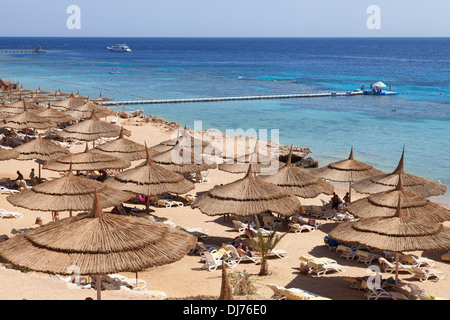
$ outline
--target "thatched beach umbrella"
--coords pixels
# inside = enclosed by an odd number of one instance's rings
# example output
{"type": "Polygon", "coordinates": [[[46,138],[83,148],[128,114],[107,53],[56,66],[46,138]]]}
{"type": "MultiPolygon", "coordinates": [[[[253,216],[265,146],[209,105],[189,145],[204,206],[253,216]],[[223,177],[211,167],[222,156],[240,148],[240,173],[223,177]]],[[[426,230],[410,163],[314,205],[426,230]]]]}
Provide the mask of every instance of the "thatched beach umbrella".
{"type": "Polygon", "coordinates": [[[249,218],[253,216],[263,214],[269,211],[287,217],[295,213],[304,211],[300,202],[296,196],[280,187],[256,178],[253,173],[252,169],[253,165],[250,163],[246,176],[243,178],[225,185],[217,186],[197,198],[191,205],[192,208],[198,208],[201,212],[210,216],[235,214],[234,215],[249,218]]]}
{"type": "Polygon", "coordinates": [[[17,159],[18,158],[20,154],[17,152],[13,150],[8,149],[1,147],[0,148],[0,161],[4,161],[13,159],[17,159]]]}
{"type": "Polygon", "coordinates": [[[86,100],[90,97],[80,95],[79,90],[76,95],[73,96],[77,99],[86,100]]]}
{"type": "Polygon", "coordinates": [[[78,120],[82,120],[90,118],[93,112],[95,111],[96,115],[99,117],[114,116],[115,112],[90,100],[90,98],[88,98],[88,99],[83,105],[75,107],[69,110],[63,111],[67,114],[78,120]]]}
{"type": "Polygon", "coordinates": [[[13,149],[16,153],[17,151],[20,155],[17,160],[38,160],[39,164],[39,179],[41,176],[41,162],[43,162],[59,158],[65,156],[70,153],[67,149],[62,147],[58,145],[52,141],[39,136],[39,137],[21,145],[13,149]]]}
{"type": "Polygon", "coordinates": [[[317,169],[311,171],[310,173],[323,179],[326,179],[337,182],[349,182],[349,194],[351,199],[351,191],[352,183],[364,179],[378,175],[383,174],[383,172],[374,168],[369,165],[354,159],[353,154],[353,146],[348,159],[335,162],[331,163],[324,167],[317,169]]]}
{"type": "Polygon", "coordinates": [[[310,174],[292,165],[292,146],[289,154],[287,163],[277,171],[279,172],[272,175],[261,175],[257,177],[269,183],[277,185],[301,198],[314,198],[321,194],[331,195],[333,193],[334,187],[316,176],[310,174]]]}
{"type": "Polygon", "coordinates": [[[146,153],[145,146],[124,137],[124,131],[123,126],[120,133],[119,138],[107,142],[98,146],[91,150],[91,152],[98,152],[106,154],[131,161],[140,160],[146,158],[146,153]]]}
{"type": "Polygon", "coordinates": [[[217,164],[212,160],[201,154],[196,154],[193,148],[183,147],[183,144],[178,142],[173,148],[164,152],[154,154],[151,158],[157,164],[171,171],[183,174],[186,173],[200,173],[201,171],[205,171],[209,169],[213,169],[217,167],[217,164]]]}
{"type": "MultiPolygon", "coordinates": [[[[106,122],[99,119],[94,111],[89,119],[82,121],[67,127],[63,129],[63,131],[59,132],[58,135],[65,139],[72,138],[84,141],[92,141],[100,138],[107,137],[118,137],[121,131],[121,127],[117,125],[106,122]]],[[[124,130],[124,134],[129,136],[130,134],[129,130],[124,130]]]]}
{"type": "Polygon", "coordinates": [[[107,185],[120,190],[123,190],[147,196],[146,206],[146,210],[149,211],[149,197],[170,193],[179,194],[184,194],[194,189],[194,184],[178,173],[168,170],[153,162],[148,151],[147,152],[146,159],[144,163],[134,168],[129,169],[110,178],[103,182],[107,185]]]}
{"type": "Polygon", "coordinates": [[[199,139],[191,136],[185,127],[180,136],[178,129],[177,137],[172,139],[166,140],[150,148],[154,153],[160,153],[172,150],[181,140],[184,148],[190,148],[197,151],[196,149],[201,149],[202,153],[208,147],[212,149],[210,155],[214,155],[214,150],[207,141],[202,140],[204,139],[199,139]]]}
{"type": "Polygon", "coordinates": [[[180,260],[195,246],[196,238],[181,230],[169,227],[164,224],[134,217],[103,213],[95,191],[91,214],[62,219],[28,231],[2,243],[0,247],[0,256],[13,265],[35,271],[53,274],[71,274],[74,266],[78,269],[80,275],[96,275],[97,283],[97,298],[101,299],[101,275],[122,272],[137,272],[149,268],[168,264],[180,260]]]}
{"type": "Polygon", "coordinates": [[[27,111],[36,113],[44,110],[45,109],[41,106],[37,104],[29,102],[20,97],[18,101],[11,103],[3,105],[0,109],[0,111],[6,114],[11,115],[15,115],[23,113],[26,109],[27,111]]]}
{"type": "Polygon", "coordinates": [[[236,174],[243,173],[247,172],[250,162],[253,164],[253,172],[259,174],[270,175],[278,172],[280,168],[285,164],[276,159],[259,153],[254,156],[253,154],[247,154],[243,156],[239,156],[232,160],[228,160],[218,165],[218,169],[226,172],[236,174]]]}
{"type": "Polygon", "coordinates": [[[28,128],[39,129],[47,129],[55,127],[55,123],[45,118],[41,117],[35,113],[28,111],[26,103],[22,101],[24,111],[23,112],[6,118],[0,121],[0,128],[7,128],[17,130],[30,129],[28,128]]]}
{"type": "Polygon", "coordinates": [[[44,164],[43,169],[61,172],[70,170],[81,171],[97,171],[109,169],[124,169],[130,167],[131,165],[130,161],[109,155],[96,152],[90,152],[87,142],[84,152],[66,155],[66,156],[57,158],[44,164]]]}
{"type": "Polygon", "coordinates": [[[400,252],[415,251],[435,251],[448,250],[450,247],[450,228],[445,227],[441,224],[414,219],[404,217],[401,208],[401,198],[399,198],[395,215],[392,217],[380,217],[360,219],[353,222],[346,222],[339,225],[329,233],[330,237],[344,243],[351,244],[359,244],[383,251],[388,251],[396,253],[396,284],[398,281],[398,265],[400,252]]]}
{"type": "Polygon", "coordinates": [[[450,210],[436,204],[423,197],[408,191],[403,186],[402,179],[402,174],[398,173],[399,176],[398,183],[395,189],[388,191],[377,193],[365,198],[360,199],[352,203],[346,207],[346,210],[356,217],[360,218],[383,217],[391,217],[395,215],[397,207],[398,201],[401,200],[402,206],[401,208],[403,217],[423,220],[440,223],[450,220],[450,210]]]}
{"type": "Polygon", "coordinates": [[[130,199],[134,196],[132,193],[115,189],[105,185],[101,182],[83,177],[75,176],[70,170],[65,176],[39,184],[18,194],[8,197],[7,200],[13,205],[31,210],[42,211],[68,211],[71,217],[73,211],[87,211],[91,209],[94,196],[94,192],[97,191],[102,207],[106,208],[116,206],[130,199]]]}
{"type": "Polygon", "coordinates": [[[61,111],[68,110],[70,110],[79,106],[83,105],[85,102],[84,100],[75,98],[73,94],[73,92],[70,96],[63,100],[54,104],[54,108],[55,108],[61,111]]]}
{"type": "Polygon", "coordinates": [[[68,93],[64,93],[60,91],[62,90],[58,89],[55,93],[54,95],[57,97],[61,97],[70,96],[70,94],[68,93]]]}
{"type": "Polygon", "coordinates": [[[101,92],[100,91],[100,96],[98,98],[92,99],[92,101],[99,102],[107,101],[111,101],[115,99],[111,98],[109,98],[103,97],[101,92]]]}
{"type": "Polygon", "coordinates": [[[76,121],[76,119],[69,115],[57,110],[52,107],[50,103],[49,103],[47,108],[36,114],[51,121],[58,124],[63,123],[67,123],[71,122],[76,121]]]}
{"type": "Polygon", "coordinates": [[[34,93],[39,94],[49,94],[52,92],[42,90],[40,89],[40,85],[39,88],[37,90],[33,91],[34,93]]]}
{"type": "Polygon", "coordinates": [[[386,174],[381,174],[359,181],[352,186],[357,192],[365,194],[372,194],[386,191],[394,189],[398,183],[399,178],[401,174],[403,189],[424,197],[436,196],[444,194],[446,191],[446,186],[441,183],[432,180],[426,179],[413,175],[404,172],[404,147],[403,149],[402,156],[396,169],[392,173],[386,174]]]}

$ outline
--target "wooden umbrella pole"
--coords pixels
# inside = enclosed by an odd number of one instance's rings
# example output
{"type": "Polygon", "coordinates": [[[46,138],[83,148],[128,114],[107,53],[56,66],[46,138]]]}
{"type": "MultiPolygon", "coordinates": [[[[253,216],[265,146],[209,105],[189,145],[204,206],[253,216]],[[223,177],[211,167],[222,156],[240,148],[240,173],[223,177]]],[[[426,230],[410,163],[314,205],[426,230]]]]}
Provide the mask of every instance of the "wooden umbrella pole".
{"type": "Polygon", "coordinates": [[[399,258],[399,254],[398,251],[395,255],[396,259],[395,274],[396,272],[395,279],[395,284],[398,285],[398,274],[399,258]]]}
{"type": "Polygon", "coordinates": [[[351,192],[352,186],[351,188],[352,183],[350,180],[349,185],[349,202],[351,202],[351,192]]]}
{"type": "Polygon", "coordinates": [[[69,210],[69,216],[72,217],[72,210],[69,210]]]}
{"type": "Polygon", "coordinates": [[[150,212],[149,207],[150,198],[149,196],[145,196],[146,202],[145,200],[146,204],[146,213],[149,213],[150,212]]]}
{"type": "Polygon", "coordinates": [[[101,300],[101,275],[99,274],[96,275],[97,289],[97,300],[101,300]]]}

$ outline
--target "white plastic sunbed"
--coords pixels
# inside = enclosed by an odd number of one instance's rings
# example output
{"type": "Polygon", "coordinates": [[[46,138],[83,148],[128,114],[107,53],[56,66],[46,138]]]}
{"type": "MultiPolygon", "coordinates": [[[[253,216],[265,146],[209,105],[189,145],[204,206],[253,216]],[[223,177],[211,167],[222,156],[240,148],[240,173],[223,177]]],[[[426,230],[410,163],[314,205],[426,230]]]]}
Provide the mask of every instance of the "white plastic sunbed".
{"type": "Polygon", "coordinates": [[[8,218],[13,217],[19,219],[23,218],[23,214],[21,213],[9,211],[3,210],[5,209],[0,209],[0,219],[4,218],[8,218]]]}

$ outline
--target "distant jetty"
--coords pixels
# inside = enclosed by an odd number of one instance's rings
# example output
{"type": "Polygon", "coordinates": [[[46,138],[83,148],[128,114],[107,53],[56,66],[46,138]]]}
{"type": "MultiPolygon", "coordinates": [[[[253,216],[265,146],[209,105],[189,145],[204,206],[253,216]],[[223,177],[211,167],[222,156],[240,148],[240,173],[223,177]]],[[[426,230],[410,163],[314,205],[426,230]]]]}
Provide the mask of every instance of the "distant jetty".
{"type": "Polygon", "coordinates": [[[35,49],[0,49],[0,53],[11,54],[35,54],[46,53],[46,51],[42,50],[41,46],[40,45],[35,49]]]}

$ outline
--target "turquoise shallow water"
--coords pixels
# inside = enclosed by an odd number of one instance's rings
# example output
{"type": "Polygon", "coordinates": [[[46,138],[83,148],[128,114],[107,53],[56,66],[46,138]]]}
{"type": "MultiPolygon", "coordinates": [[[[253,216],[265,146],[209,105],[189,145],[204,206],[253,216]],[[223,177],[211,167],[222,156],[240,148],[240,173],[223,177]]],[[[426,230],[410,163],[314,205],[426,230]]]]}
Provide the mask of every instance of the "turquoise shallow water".
{"type": "MultiPolygon", "coordinates": [[[[103,95],[121,100],[136,100],[136,96],[155,99],[247,95],[285,94],[339,90],[348,91],[381,80],[396,89],[401,95],[388,97],[365,96],[301,99],[243,101],[160,105],[138,105],[147,114],[152,114],[193,127],[195,121],[201,120],[203,128],[230,129],[279,129],[281,143],[305,146],[312,148],[312,157],[319,160],[321,166],[347,157],[353,144],[356,158],[386,172],[395,170],[404,144],[406,149],[405,166],[407,172],[450,184],[450,56],[450,39],[247,39],[243,38],[223,39],[132,38],[128,39],[94,38],[0,38],[0,48],[32,48],[40,44],[48,53],[41,55],[0,55],[0,77],[20,81],[26,87],[78,92],[97,98],[101,89],[103,95]],[[106,45],[127,42],[134,52],[128,54],[116,54],[106,51],[106,45]],[[110,69],[119,69],[123,74],[109,75],[110,69]]],[[[434,200],[450,202],[450,196],[445,195],[434,200]]]]}

